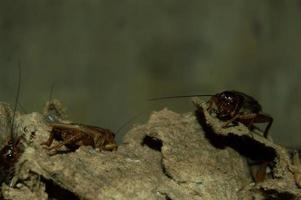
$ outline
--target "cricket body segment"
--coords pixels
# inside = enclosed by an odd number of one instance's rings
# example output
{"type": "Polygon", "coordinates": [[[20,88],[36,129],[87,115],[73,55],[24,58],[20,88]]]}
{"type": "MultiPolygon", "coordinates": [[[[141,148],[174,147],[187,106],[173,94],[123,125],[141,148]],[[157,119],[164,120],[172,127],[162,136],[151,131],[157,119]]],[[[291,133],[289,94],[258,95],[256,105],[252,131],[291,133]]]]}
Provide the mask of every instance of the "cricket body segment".
{"type": "Polygon", "coordinates": [[[227,127],[230,123],[235,122],[239,122],[245,125],[250,128],[254,128],[254,123],[268,123],[264,131],[264,137],[268,137],[268,132],[273,122],[273,118],[267,114],[263,112],[260,103],[252,97],[248,95],[241,92],[235,91],[224,91],[212,96],[208,102],[209,106],[208,110],[209,112],[214,111],[217,117],[218,118],[223,121],[227,121],[224,127],[227,127]]]}
{"type": "Polygon", "coordinates": [[[50,125],[51,129],[49,139],[41,144],[48,146],[47,150],[57,150],[65,145],[68,149],[73,150],[77,149],[80,146],[91,146],[100,150],[112,151],[117,150],[117,145],[115,141],[115,137],[114,133],[107,129],[100,128],[95,126],[86,125],[73,123],[68,124],[66,123],[51,123],[50,125]],[[51,147],[54,139],[62,142],[58,144],[51,147]]]}
{"type": "MultiPolygon", "coordinates": [[[[5,112],[8,122],[9,120],[10,128],[10,135],[6,140],[6,141],[0,150],[0,199],[1,197],[1,186],[3,182],[4,182],[10,185],[10,186],[14,186],[12,179],[14,175],[15,171],[15,165],[18,160],[23,152],[24,149],[21,140],[21,136],[19,136],[15,133],[15,129],[16,123],[15,121],[17,110],[21,85],[21,67],[19,62],[18,69],[18,80],[16,96],[15,101],[14,108],[12,111],[9,106],[4,105],[0,105],[0,106],[4,106],[3,109],[5,112]]],[[[0,133],[3,134],[5,133],[0,133]]]]}
{"type": "Polygon", "coordinates": [[[1,162],[2,162],[4,166],[8,166],[17,161],[19,157],[20,149],[18,146],[20,141],[20,139],[19,139],[15,142],[11,139],[9,139],[2,149],[0,151],[1,162]]]}
{"type": "Polygon", "coordinates": [[[15,163],[17,162],[23,151],[21,147],[20,141],[19,137],[15,142],[14,140],[10,138],[6,143],[4,146],[0,151],[0,156],[1,162],[0,169],[2,173],[1,172],[0,179],[0,185],[3,181],[4,182],[8,184],[11,185],[11,181],[14,174],[15,169],[14,168],[15,163]]]}

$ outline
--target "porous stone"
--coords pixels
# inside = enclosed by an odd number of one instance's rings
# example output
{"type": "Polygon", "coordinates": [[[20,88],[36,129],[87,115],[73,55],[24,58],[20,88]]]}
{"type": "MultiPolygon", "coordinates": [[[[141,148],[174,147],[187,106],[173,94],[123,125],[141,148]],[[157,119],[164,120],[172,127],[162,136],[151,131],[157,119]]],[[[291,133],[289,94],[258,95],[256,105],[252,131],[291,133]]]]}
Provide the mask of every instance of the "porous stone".
{"type": "MultiPolygon", "coordinates": [[[[130,199],[165,200],[202,199],[211,200],[260,199],[265,199],[275,195],[278,199],[285,194],[293,198],[300,198],[300,192],[294,182],[293,176],[288,164],[282,167],[277,177],[268,179],[261,183],[255,184],[251,175],[246,156],[226,142],[222,148],[216,146],[206,133],[193,113],[179,114],[166,109],[153,113],[147,123],[133,127],[124,137],[123,143],[119,145],[118,150],[111,152],[98,150],[88,146],[82,146],[74,152],[61,152],[52,156],[40,144],[48,139],[50,129],[41,114],[35,113],[20,116],[16,119],[25,148],[24,152],[15,167],[14,188],[2,186],[2,193],[5,199],[22,199],[22,191],[26,191],[27,197],[32,195],[41,199],[96,199],[119,200],[130,199]]],[[[290,163],[289,155],[284,156],[285,149],[279,146],[275,146],[271,140],[263,139],[267,142],[266,146],[276,152],[276,167],[280,163],[290,163]],[[278,159],[283,156],[284,161],[278,159]]],[[[212,121],[207,117],[208,122],[217,125],[222,122],[212,121]]],[[[232,127],[232,129],[240,131],[240,127],[232,127]]]]}

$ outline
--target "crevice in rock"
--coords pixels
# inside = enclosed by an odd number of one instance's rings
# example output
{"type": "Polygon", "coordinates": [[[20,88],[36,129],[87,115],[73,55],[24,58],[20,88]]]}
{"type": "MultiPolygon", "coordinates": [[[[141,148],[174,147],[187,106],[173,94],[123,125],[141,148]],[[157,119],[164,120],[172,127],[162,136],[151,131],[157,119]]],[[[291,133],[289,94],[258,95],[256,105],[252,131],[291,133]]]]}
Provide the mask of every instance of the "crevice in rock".
{"type": "Polygon", "coordinates": [[[179,185],[183,183],[187,183],[185,181],[181,182],[174,179],[170,173],[169,173],[164,164],[162,150],[161,152],[163,144],[161,140],[155,137],[153,137],[146,135],[143,139],[141,145],[146,145],[150,148],[161,153],[161,160],[160,164],[162,171],[162,172],[166,177],[174,182],[179,185]]]}
{"type": "Polygon", "coordinates": [[[145,145],[152,149],[156,151],[160,151],[160,153],[163,145],[161,140],[157,138],[146,135],[143,139],[142,143],[140,144],[144,146],[145,145]]]}
{"type": "Polygon", "coordinates": [[[143,139],[141,145],[145,145],[154,150],[157,151],[161,152],[161,163],[160,163],[163,174],[168,178],[173,180],[174,182],[173,178],[168,172],[163,162],[162,148],[163,144],[161,140],[155,137],[153,137],[146,135],[143,139]]]}
{"type": "Polygon", "coordinates": [[[72,192],[60,186],[53,181],[45,178],[43,177],[41,177],[41,180],[44,184],[45,182],[46,192],[48,194],[48,198],[51,200],[66,200],[64,199],[73,200],[77,200],[81,199],[72,192]]]}
{"type": "Polygon", "coordinates": [[[279,193],[281,192],[274,190],[262,190],[263,196],[266,198],[264,199],[275,200],[283,200],[296,199],[296,196],[288,192],[283,192],[279,193]]]}
{"type": "Polygon", "coordinates": [[[165,195],[165,200],[172,200],[166,193],[165,195]]]}
{"type": "Polygon", "coordinates": [[[158,192],[159,194],[165,197],[165,200],[172,200],[172,199],[167,193],[163,192],[158,192]]]}
{"type": "Polygon", "coordinates": [[[163,162],[163,156],[161,159],[161,168],[164,175],[168,178],[173,180],[174,181],[175,181],[168,171],[167,170],[163,162]]]}

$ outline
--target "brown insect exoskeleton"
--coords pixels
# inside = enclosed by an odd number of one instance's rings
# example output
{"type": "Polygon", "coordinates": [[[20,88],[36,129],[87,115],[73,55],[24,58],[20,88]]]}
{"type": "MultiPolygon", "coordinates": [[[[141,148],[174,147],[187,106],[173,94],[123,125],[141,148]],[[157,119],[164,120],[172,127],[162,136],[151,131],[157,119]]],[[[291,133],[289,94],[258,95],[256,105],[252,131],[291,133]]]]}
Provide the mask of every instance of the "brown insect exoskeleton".
{"type": "MultiPolygon", "coordinates": [[[[244,93],[232,90],[233,91],[224,91],[220,93],[213,95],[195,95],[181,96],[165,97],[150,99],[151,100],[155,100],[177,98],[189,97],[206,96],[212,96],[208,101],[209,106],[208,107],[208,111],[215,114],[218,119],[225,122],[224,127],[228,127],[232,123],[239,122],[245,125],[250,129],[253,129],[255,123],[268,123],[263,133],[264,137],[268,137],[268,132],[273,122],[273,118],[267,114],[263,112],[260,103],[252,97],[244,93]]],[[[199,108],[199,105],[194,105],[198,108],[199,108]]]]}
{"type": "Polygon", "coordinates": [[[226,127],[233,122],[240,122],[250,128],[254,128],[254,123],[268,123],[264,131],[264,137],[267,137],[268,133],[273,121],[272,117],[262,111],[261,105],[252,97],[244,93],[236,91],[225,91],[212,96],[208,102],[209,106],[208,110],[209,112],[214,111],[216,114],[217,118],[223,121],[226,121],[224,127],[226,127]]]}
{"type": "Polygon", "coordinates": [[[99,128],[99,127],[81,124],[71,123],[51,123],[49,125],[51,129],[49,139],[41,144],[46,145],[48,150],[53,150],[57,151],[59,149],[63,146],[66,146],[68,149],[73,150],[77,149],[80,146],[92,146],[93,148],[97,148],[101,150],[112,151],[117,150],[117,145],[115,141],[115,137],[114,133],[107,129],[99,128]],[[61,142],[56,145],[52,146],[51,145],[54,139],[61,142]]]}
{"type": "MultiPolygon", "coordinates": [[[[7,117],[10,125],[10,135],[6,140],[6,141],[0,150],[0,186],[4,182],[9,185],[13,187],[12,177],[13,179],[15,169],[15,165],[21,155],[21,154],[23,150],[23,146],[21,142],[21,138],[14,133],[15,125],[15,121],[16,113],[19,97],[21,81],[21,69],[19,64],[19,73],[18,82],[17,93],[13,112],[9,107],[5,107],[8,105],[1,105],[3,106],[7,117]]],[[[5,133],[0,133],[3,134],[5,133]]]]}
{"type": "MultiPolygon", "coordinates": [[[[213,95],[192,95],[176,96],[164,97],[149,99],[152,100],[156,100],[178,98],[194,97],[203,96],[207,96],[211,97],[207,102],[208,106],[207,111],[214,116],[225,123],[222,127],[225,128],[231,124],[239,122],[245,125],[251,130],[255,129],[254,123],[268,123],[263,133],[263,137],[267,138],[269,130],[273,122],[273,118],[267,114],[263,112],[260,103],[252,97],[244,93],[232,90],[230,91],[224,91],[220,93],[213,95]]],[[[266,176],[266,170],[270,162],[268,161],[262,160],[258,162],[258,166],[256,171],[254,174],[254,178],[256,182],[260,182],[264,180],[266,176]]],[[[203,112],[202,106],[195,102],[193,103],[197,108],[197,110],[203,112]]]]}
{"type": "Polygon", "coordinates": [[[10,138],[8,140],[0,151],[0,155],[1,163],[0,168],[1,174],[0,179],[0,183],[4,182],[12,186],[12,181],[11,183],[12,178],[14,175],[14,166],[15,164],[18,160],[22,152],[22,145],[19,138],[15,141],[14,139],[10,138]]]}

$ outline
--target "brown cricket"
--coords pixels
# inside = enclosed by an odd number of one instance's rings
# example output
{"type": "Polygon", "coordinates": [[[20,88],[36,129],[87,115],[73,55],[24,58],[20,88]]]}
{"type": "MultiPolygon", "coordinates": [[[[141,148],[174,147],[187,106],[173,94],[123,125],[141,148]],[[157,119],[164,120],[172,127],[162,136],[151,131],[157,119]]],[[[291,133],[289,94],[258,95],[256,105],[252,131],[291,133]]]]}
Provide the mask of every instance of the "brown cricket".
{"type": "Polygon", "coordinates": [[[59,150],[62,146],[66,146],[68,149],[73,150],[77,149],[80,146],[91,146],[100,150],[112,151],[117,150],[117,145],[115,141],[115,134],[112,132],[110,130],[88,125],[75,123],[52,123],[48,125],[51,127],[50,135],[47,141],[40,144],[46,145],[48,150],[55,150],[55,151],[59,150]],[[51,147],[54,139],[61,142],[51,147]]]}
{"type": "Polygon", "coordinates": [[[57,100],[53,100],[47,102],[44,112],[45,120],[50,128],[50,135],[47,141],[40,144],[47,147],[44,148],[57,152],[61,147],[66,146],[69,150],[73,151],[82,146],[91,146],[94,148],[101,150],[112,151],[117,150],[117,144],[115,140],[115,135],[111,130],[84,124],[67,122],[62,119],[65,114],[63,113],[62,104],[57,100]],[[53,146],[51,146],[54,140],[59,141],[59,143],[53,146]]]}
{"type": "MultiPolygon", "coordinates": [[[[227,91],[220,92],[214,95],[194,95],[178,96],[164,97],[149,99],[152,100],[156,100],[177,98],[181,98],[203,96],[211,96],[207,103],[209,104],[208,111],[215,114],[218,119],[225,122],[224,128],[228,127],[230,124],[238,122],[242,123],[250,129],[255,128],[254,123],[268,123],[263,133],[264,137],[268,137],[268,132],[273,122],[273,118],[269,115],[263,112],[261,106],[256,99],[242,92],[231,90],[227,91]]],[[[199,109],[199,105],[195,105],[198,109],[199,109]]]]}
{"type": "Polygon", "coordinates": [[[215,95],[211,97],[209,101],[208,100],[209,106],[208,111],[214,111],[216,114],[218,119],[223,120],[221,121],[226,121],[224,127],[226,127],[233,122],[239,122],[245,124],[249,129],[254,128],[254,123],[268,123],[264,131],[264,137],[267,137],[268,133],[273,121],[272,117],[262,111],[261,105],[252,97],[244,93],[236,91],[225,91],[215,95]]]}
{"type": "MultiPolygon", "coordinates": [[[[10,186],[14,186],[14,183],[12,181],[15,171],[15,165],[16,163],[19,159],[23,151],[23,145],[21,141],[21,137],[16,135],[14,131],[15,125],[15,120],[20,91],[21,83],[21,67],[19,62],[18,75],[18,82],[17,91],[14,108],[13,112],[8,106],[4,105],[4,109],[7,114],[7,116],[10,126],[10,134],[6,139],[6,140],[4,144],[0,150],[0,192],[1,190],[1,186],[3,182],[10,185],[10,186]]],[[[5,133],[0,133],[3,134],[5,133]]],[[[0,196],[1,198],[1,193],[0,196]]]]}
{"type": "Polygon", "coordinates": [[[0,151],[0,156],[1,162],[0,169],[1,173],[0,178],[0,185],[3,181],[11,186],[12,186],[11,180],[14,175],[15,168],[14,167],[15,164],[18,160],[21,155],[22,151],[22,146],[19,138],[15,141],[14,139],[10,138],[9,138],[3,147],[0,151]]]}
{"type": "MultiPolygon", "coordinates": [[[[214,95],[209,99],[208,104],[209,104],[208,109],[209,113],[213,112],[219,120],[225,121],[224,128],[228,127],[230,124],[240,122],[246,126],[250,129],[257,128],[253,125],[256,123],[268,123],[263,133],[263,137],[267,138],[269,130],[273,122],[273,118],[267,114],[263,112],[261,106],[256,99],[244,93],[236,91],[224,91],[215,95],[214,95]]],[[[265,180],[266,176],[266,170],[270,163],[270,161],[263,160],[258,163],[258,169],[253,175],[255,182],[261,182],[265,180]]],[[[197,107],[200,105],[196,105],[197,107]]]]}
{"type": "MultiPolygon", "coordinates": [[[[273,118],[269,115],[263,112],[261,106],[256,99],[242,92],[232,90],[228,90],[212,95],[190,95],[174,96],[162,97],[150,99],[151,101],[154,100],[168,99],[179,98],[194,97],[203,96],[210,96],[211,98],[207,101],[208,105],[207,111],[211,114],[216,116],[220,120],[224,122],[223,128],[225,128],[232,124],[239,122],[245,125],[251,130],[255,129],[255,123],[268,123],[265,129],[263,132],[263,136],[267,139],[269,130],[273,122],[273,118]]],[[[269,164],[269,161],[260,161],[258,169],[254,175],[255,182],[260,182],[264,180],[266,176],[266,170],[269,164]]],[[[198,104],[194,102],[194,104],[197,108],[197,110],[203,112],[203,108],[198,104]]]]}

